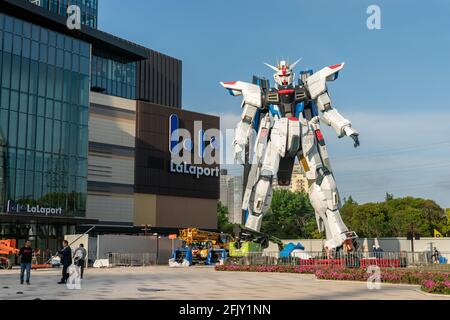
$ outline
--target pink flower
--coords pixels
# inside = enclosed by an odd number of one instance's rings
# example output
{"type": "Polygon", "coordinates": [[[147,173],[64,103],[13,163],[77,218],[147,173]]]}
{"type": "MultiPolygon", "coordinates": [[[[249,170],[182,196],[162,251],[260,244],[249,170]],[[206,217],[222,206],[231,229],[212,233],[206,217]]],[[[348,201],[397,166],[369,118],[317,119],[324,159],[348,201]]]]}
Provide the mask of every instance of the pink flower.
{"type": "Polygon", "coordinates": [[[432,280],[427,280],[423,281],[422,285],[428,289],[434,288],[433,287],[435,284],[436,283],[432,280]]]}

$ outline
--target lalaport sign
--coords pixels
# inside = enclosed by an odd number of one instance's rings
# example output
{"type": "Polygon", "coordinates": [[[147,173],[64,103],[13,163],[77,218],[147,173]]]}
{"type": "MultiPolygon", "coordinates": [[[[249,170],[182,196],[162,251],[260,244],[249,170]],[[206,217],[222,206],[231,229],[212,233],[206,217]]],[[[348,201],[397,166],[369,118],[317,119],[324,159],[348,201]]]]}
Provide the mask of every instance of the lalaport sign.
{"type": "Polygon", "coordinates": [[[192,166],[185,163],[177,164],[172,161],[171,162],[170,167],[170,171],[174,173],[188,174],[193,175],[198,179],[202,176],[219,177],[220,172],[218,167],[214,168],[212,168],[192,166]]]}
{"type": "Polygon", "coordinates": [[[194,121],[194,137],[192,138],[191,133],[187,130],[180,127],[180,121],[178,115],[172,114],[169,118],[169,150],[171,154],[170,169],[171,173],[185,174],[194,175],[198,180],[201,176],[210,177],[219,177],[220,171],[218,164],[218,140],[217,138],[220,134],[217,129],[203,130],[201,121],[194,121]],[[211,168],[202,166],[205,164],[210,165],[216,164],[216,166],[211,168]]]}
{"type": "Polygon", "coordinates": [[[53,215],[62,215],[63,213],[63,209],[61,208],[56,208],[44,207],[37,205],[36,206],[27,204],[21,205],[23,204],[18,204],[11,200],[8,200],[7,204],[7,208],[6,212],[11,214],[18,213],[23,213],[35,215],[42,215],[46,216],[53,215]]]}

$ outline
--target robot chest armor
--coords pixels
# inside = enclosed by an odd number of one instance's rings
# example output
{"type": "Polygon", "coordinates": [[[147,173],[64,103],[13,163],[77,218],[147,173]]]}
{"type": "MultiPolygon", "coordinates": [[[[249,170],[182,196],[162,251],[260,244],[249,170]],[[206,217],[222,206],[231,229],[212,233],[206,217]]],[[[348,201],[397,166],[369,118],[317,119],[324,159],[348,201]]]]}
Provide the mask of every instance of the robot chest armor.
{"type": "Polygon", "coordinates": [[[295,115],[295,111],[297,104],[302,102],[307,103],[308,99],[307,93],[305,88],[301,86],[294,87],[282,87],[279,89],[272,88],[267,94],[265,103],[268,105],[276,105],[282,117],[291,117],[295,115]]]}

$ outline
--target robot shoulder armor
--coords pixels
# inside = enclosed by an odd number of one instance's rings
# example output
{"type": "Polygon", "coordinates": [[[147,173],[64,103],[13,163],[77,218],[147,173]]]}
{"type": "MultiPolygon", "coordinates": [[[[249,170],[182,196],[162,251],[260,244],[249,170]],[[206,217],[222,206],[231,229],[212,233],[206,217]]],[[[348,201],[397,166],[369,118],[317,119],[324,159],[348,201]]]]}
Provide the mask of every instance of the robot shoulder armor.
{"type": "Polygon", "coordinates": [[[262,94],[261,87],[255,84],[239,81],[234,82],[221,82],[221,84],[224,88],[228,90],[229,93],[234,96],[243,96],[244,102],[245,103],[261,108],[262,104],[262,94]]]}
{"type": "Polygon", "coordinates": [[[312,99],[316,98],[321,94],[326,91],[326,81],[333,81],[337,79],[340,69],[341,71],[346,63],[342,63],[331,66],[326,67],[315,73],[307,78],[305,84],[310,94],[312,99]]]}

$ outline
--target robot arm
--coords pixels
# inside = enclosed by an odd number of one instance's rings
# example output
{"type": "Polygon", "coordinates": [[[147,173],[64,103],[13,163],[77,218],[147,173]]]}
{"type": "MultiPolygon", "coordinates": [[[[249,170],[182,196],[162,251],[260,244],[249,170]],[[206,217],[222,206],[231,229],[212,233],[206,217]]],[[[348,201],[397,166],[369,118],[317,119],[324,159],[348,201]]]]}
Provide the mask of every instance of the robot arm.
{"type": "Polygon", "coordinates": [[[354,141],[355,148],[359,146],[359,134],[356,130],[352,128],[351,122],[343,117],[336,109],[332,108],[330,96],[327,91],[326,82],[336,80],[338,77],[339,71],[342,70],[345,64],[341,63],[336,65],[327,67],[312,75],[306,79],[306,85],[309,91],[311,98],[317,102],[317,105],[323,115],[322,119],[327,125],[332,126],[340,138],[344,136],[351,137],[354,141]]]}
{"type": "Polygon", "coordinates": [[[262,108],[262,95],[260,86],[254,84],[239,81],[235,82],[221,82],[221,85],[227,89],[232,96],[243,96],[242,107],[243,110],[241,120],[238,124],[235,133],[235,137],[233,142],[234,154],[235,159],[240,163],[244,163],[244,153],[250,134],[251,134],[252,124],[258,109],[262,108]]]}
{"type": "Polygon", "coordinates": [[[351,122],[343,117],[336,109],[332,108],[330,98],[328,92],[325,92],[317,98],[317,105],[319,109],[323,114],[322,121],[333,128],[337,133],[339,138],[346,136],[350,137],[354,140],[354,144],[355,148],[360,145],[359,140],[359,134],[352,126],[351,122]]]}

